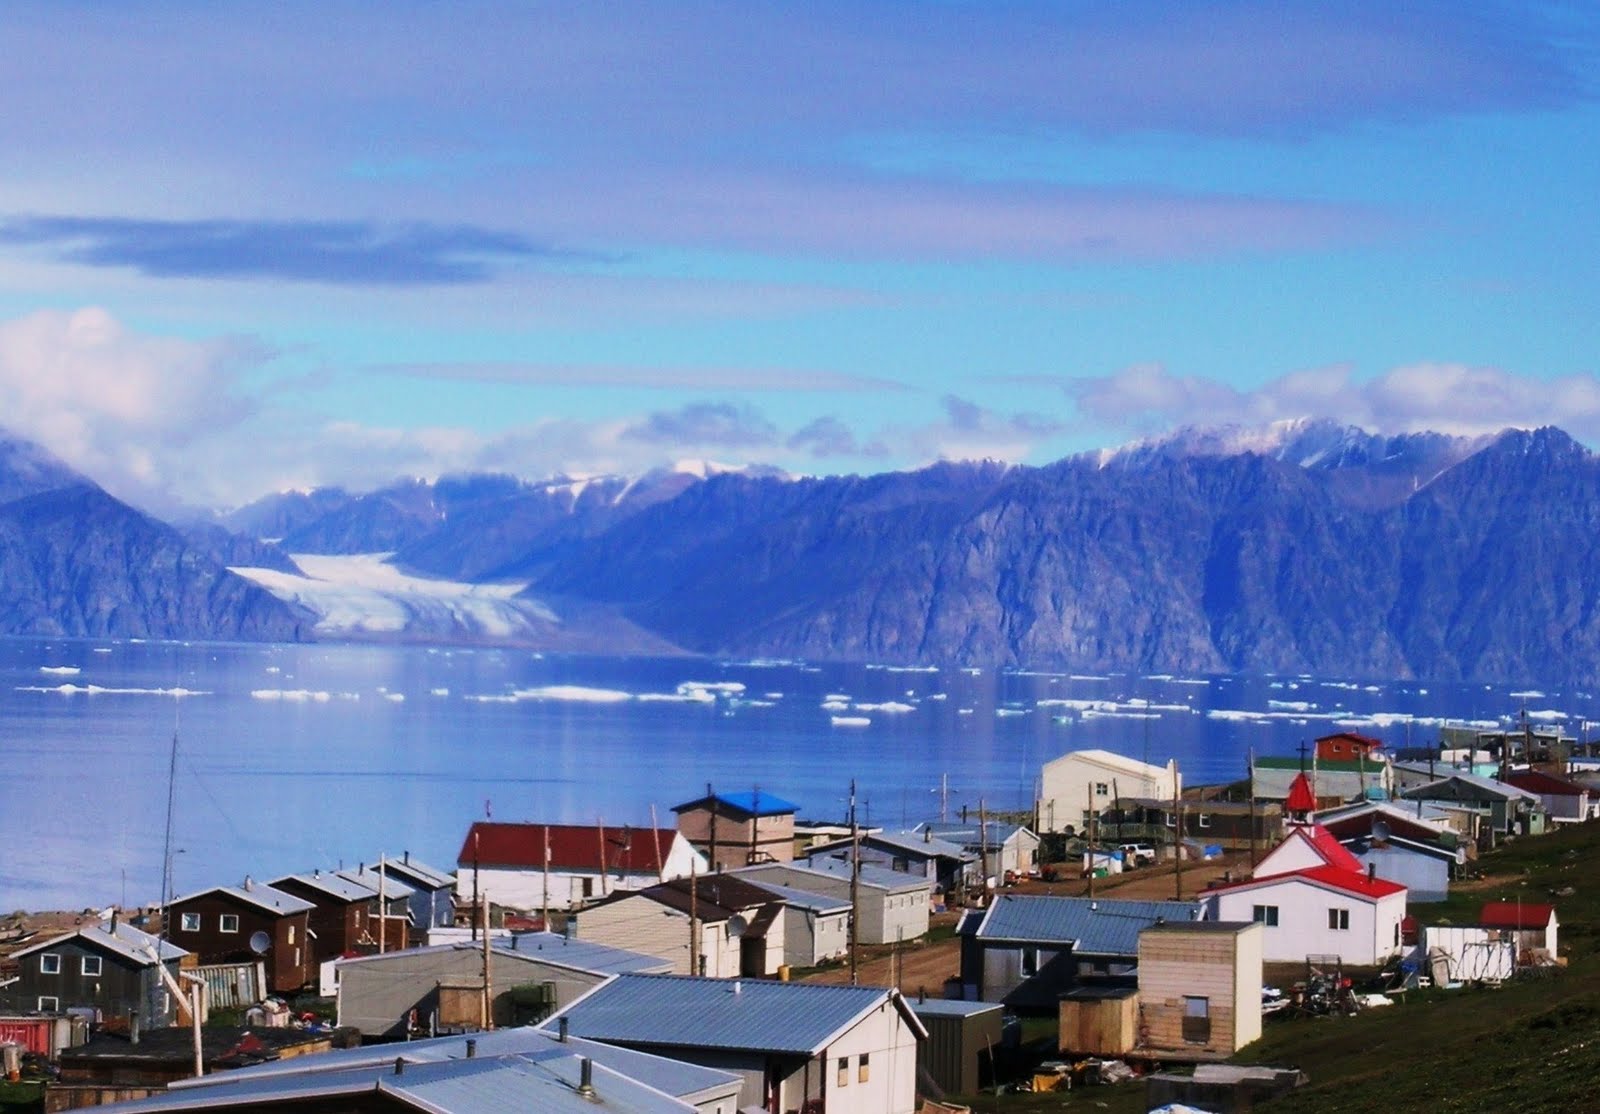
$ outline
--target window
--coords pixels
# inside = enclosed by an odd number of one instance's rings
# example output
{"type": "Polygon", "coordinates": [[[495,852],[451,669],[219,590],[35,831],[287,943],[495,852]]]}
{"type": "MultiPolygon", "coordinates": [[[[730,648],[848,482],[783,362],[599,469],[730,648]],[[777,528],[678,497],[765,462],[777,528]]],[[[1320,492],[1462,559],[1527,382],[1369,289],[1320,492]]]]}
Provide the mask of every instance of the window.
{"type": "Polygon", "coordinates": [[[869,1054],[863,1053],[859,1055],[858,1066],[858,1082],[863,1084],[868,1082],[869,1078],[869,1054]]]}
{"type": "Polygon", "coordinates": [[[1109,795],[1109,788],[1108,783],[1095,783],[1094,790],[1095,796],[1100,797],[1104,797],[1109,795]]]}
{"type": "Polygon", "coordinates": [[[1211,815],[1202,813],[1197,817],[1197,826],[1202,829],[1211,827],[1211,815]]]}
{"type": "MultiPolygon", "coordinates": [[[[287,943],[292,946],[296,941],[296,931],[295,926],[291,924],[287,929],[287,943]]],[[[380,923],[380,933],[382,929],[382,925],[380,923]]]]}
{"type": "Polygon", "coordinates": [[[60,973],[61,967],[61,958],[59,954],[49,953],[40,956],[40,975],[56,975],[60,973]]]}
{"type": "Polygon", "coordinates": [[[199,932],[201,928],[201,917],[199,913],[192,913],[186,912],[181,914],[181,926],[180,930],[184,932],[199,932]]]}
{"type": "Polygon", "coordinates": [[[221,932],[228,933],[237,933],[239,930],[239,916],[236,914],[221,914],[219,917],[219,928],[221,932]]]}
{"type": "Polygon", "coordinates": [[[1024,976],[1029,977],[1037,975],[1039,966],[1039,949],[1035,946],[1026,946],[1021,949],[1021,971],[1024,976]]]}
{"type": "Polygon", "coordinates": [[[1185,1042],[1205,1044],[1210,1038],[1209,1001],[1208,997],[1184,996],[1184,1014],[1182,1024],[1182,1035],[1185,1042]]]}
{"type": "Polygon", "coordinates": [[[837,1087],[842,1088],[848,1086],[849,1078],[849,1061],[848,1057],[840,1057],[837,1062],[837,1087]]]}
{"type": "Polygon", "coordinates": [[[1329,930],[1343,931],[1349,929],[1349,909],[1329,908],[1328,913],[1328,926],[1329,930]]]}
{"type": "Polygon", "coordinates": [[[82,956],[81,961],[81,972],[82,976],[99,977],[102,973],[102,958],[98,956],[82,956]]]}
{"type": "Polygon", "coordinates": [[[1171,812],[1167,812],[1163,814],[1164,819],[1164,823],[1167,828],[1177,828],[1176,814],[1171,812]]]}
{"type": "Polygon", "coordinates": [[[47,1012],[51,1013],[59,1011],[59,998],[51,996],[38,997],[38,1010],[41,1012],[47,1012]]]}
{"type": "Polygon", "coordinates": [[[1397,921],[1393,927],[1393,943],[1395,946],[1399,946],[1401,942],[1401,929],[1400,925],[1397,921]]]}
{"type": "Polygon", "coordinates": [[[1254,905],[1252,921],[1268,926],[1277,926],[1279,922],[1279,907],[1274,905],[1254,905]]]}

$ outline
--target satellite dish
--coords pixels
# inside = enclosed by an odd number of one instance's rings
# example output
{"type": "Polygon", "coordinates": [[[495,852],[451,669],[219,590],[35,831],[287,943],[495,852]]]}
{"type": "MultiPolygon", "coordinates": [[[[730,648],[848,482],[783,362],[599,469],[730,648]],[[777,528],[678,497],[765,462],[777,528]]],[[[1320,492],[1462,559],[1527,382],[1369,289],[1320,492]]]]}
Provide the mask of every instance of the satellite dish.
{"type": "Polygon", "coordinates": [[[1387,822],[1382,820],[1377,820],[1372,824],[1371,831],[1372,840],[1379,842],[1387,842],[1391,837],[1391,829],[1387,822]]]}
{"type": "Polygon", "coordinates": [[[727,936],[736,938],[742,936],[748,928],[748,924],[745,918],[741,915],[736,914],[729,918],[727,924],[727,936]]]}
{"type": "Polygon", "coordinates": [[[251,949],[256,955],[264,955],[270,949],[271,943],[270,936],[264,931],[258,930],[251,935],[248,942],[251,949]]]}

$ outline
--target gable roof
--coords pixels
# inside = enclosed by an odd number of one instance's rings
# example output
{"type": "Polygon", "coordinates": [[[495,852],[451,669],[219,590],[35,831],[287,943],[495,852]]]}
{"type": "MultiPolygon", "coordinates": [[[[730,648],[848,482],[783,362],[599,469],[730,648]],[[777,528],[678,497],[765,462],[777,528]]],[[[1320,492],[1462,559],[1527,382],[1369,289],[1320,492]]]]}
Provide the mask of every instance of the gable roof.
{"type": "Polygon", "coordinates": [[[376,889],[336,873],[325,873],[315,871],[308,874],[291,874],[273,880],[267,884],[280,888],[286,888],[286,892],[293,892],[294,884],[317,892],[324,897],[347,903],[371,901],[377,897],[376,889]]]}
{"type": "Polygon", "coordinates": [[[273,1061],[259,1065],[171,1082],[168,1093],[201,1090],[220,1096],[218,1089],[242,1082],[290,1076],[327,1075],[377,1069],[390,1074],[397,1057],[410,1064],[465,1061],[468,1057],[466,1041],[472,1039],[476,1058],[518,1056],[537,1061],[579,1055],[662,1092],[682,1098],[707,1092],[737,1081],[737,1077],[719,1070],[572,1036],[564,1043],[554,1034],[529,1026],[518,1026],[454,1036],[419,1039],[397,1044],[369,1045],[273,1061]]]}
{"type": "Polygon", "coordinates": [[[926,822],[917,826],[913,831],[917,835],[929,830],[936,838],[949,842],[969,851],[985,843],[991,848],[997,849],[1020,834],[1032,836],[1032,832],[1023,825],[995,820],[987,820],[983,829],[981,840],[979,823],[943,822],[926,822]]]}
{"type": "Polygon", "coordinates": [[[920,1039],[927,1033],[898,992],[892,989],[746,979],[713,979],[681,975],[623,974],[591,990],[542,1025],[554,1029],[558,1018],[567,1017],[571,1033],[597,1040],[637,1045],[756,1051],[811,1056],[817,1054],[870,1013],[892,1003],[920,1039]]]}
{"type": "MultiPolygon", "coordinates": [[[[945,858],[962,862],[973,861],[976,856],[960,845],[935,837],[926,837],[920,832],[881,832],[860,835],[861,844],[876,846],[922,858],[945,858]]],[[[805,850],[805,857],[829,856],[840,849],[851,846],[851,840],[833,840],[813,845],[805,850]]]]}
{"type": "Polygon", "coordinates": [[[1292,781],[1284,807],[1289,811],[1310,812],[1316,810],[1316,799],[1310,781],[1303,770],[1292,781]]]}
{"type": "Polygon", "coordinates": [[[727,793],[714,793],[673,807],[672,811],[679,813],[693,809],[718,805],[721,812],[741,815],[747,818],[790,815],[798,811],[797,805],[768,793],[755,790],[751,792],[727,793]]]}
{"type": "Polygon", "coordinates": [[[147,949],[157,949],[164,963],[179,959],[190,953],[183,949],[121,921],[104,920],[83,925],[70,932],[63,933],[11,953],[12,959],[53,947],[72,939],[80,939],[85,945],[113,953],[143,966],[150,966],[155,962],[147,949]]]}
{"type": "Polygon", "coordinates": [[[1339,841],[1333,834],[1320,824],[1313,823],[1302,825],[1290,825],[1283,841],[1263,858],[1268,860],[1292,840],[1298,840],[1308,845],[1315,854],[1327,865],[1351,872],[1363,872],[1362,864],[1339,841]]]}
{"type": "Polygon", "coordinates": [[[1480,911],[1479,926],[1505,929],[1527,928],[1541,928],[1547,925],[1555,911],[1553,905],[1526,903],[1511,901],[1486,902],[1480,911]]]}
{"type": "MultiPolygon", "coordinates": [[[[896,893],[914,889],[921,890],[931,890],[932,882],[924,876],[906,873],[870,864],[862,864],[859,868],[859,879],[862,885],[896,893]]],[[[805,864],[793,863],[780,865],[799,871],[820,874],[833,878],[850,878],[852,867],[849,861],[829,856],[819,856],[806,860],[805,864]]],[[[796,883],[801,888],[805,888],[805,880],[796,883]]]]}
{"type": "Polygon", "coordinates": [[[1590,791],[1587,787],[1539,771],[1528,770],[1510,773],[1504,780],[1508,784],[1544,796],[1580,796],[1590,791]]]}
{"type": "Polygon", "coordinates": [[[1203,912],[1198,902],[1144,901],[1004,894],[995,900],[976,929],[976,938],[998,942],[1071,944],[1075,952],[1100,955],[1136,955],[1139,930],[1163,921],[1195,921],[1203,912]]]}
{"type": "Polygon", "coordinates": [[[401,874],[405,879],[412,880],[421,888],[435,890],[453,887],[456,881],[455,875],[435,868],[411,856],[409,852],[405,852],[400,859],[387,858],[384,863],[387,872],[401,874]]]}
{"type": "Polygon", "coordinates": [[[215,886],[174,899],[169,903],[169,907],[175,907],[204,896],[220,894],[254,906],[271,915],[286,916],[308,912],[315,908],[314,904],[265,884],[254,882],[247,878],[243,884],[238,886],[227,885],[215,886]]]}
{"type": "Polygon", "coordinates": [[[376,866],[371,864],[363,864],[353,870],[347,869],[338,871],[339,876],[355,884],[364,886],[372,891],[373,896],[377,896],[381,885],[385,901],[399,900],[410,896],[415,893],[415,889],[403,881],[392,876],[386,869],[380,873],[376,866]]]}
{"type": "Polygon", "coordinates": [[[1438,767],[1432,770],[1428,763],[1402,762],[1395,765],[1396,770],[1415,775],[1426,775],[1430,781],[1402,791],[1401,796],[1410,798],[1431,789],[1454,782],[1461,786],[1470,788],[1481,794],[1505,799],[1522,798],[1535,804],[1539,803],[1537,794],[1493,778],[1476,775],[1466,771],[1449,767],[1438,767]]]}
{"type": "Polygon", "coordinates": [[[1438,810],[1427,804],[1422,817],[1410,808],[1403,809],[1386,801],[1364,801],[1334,809],[1321,811],[1317,814],[1318,822],[1343,843],[1353,837],[1370,835],[1375,824],[1381,822],[1388,826],[1392,835],[1423,841],[1437,840],[1455,834],[1427,818],[1438,810]]]}
{"type": "Polygon", "coordinates": [[[1380,748],[1384,745],[1381,740],[1373,736],[1364,735],[1353,731],[1340,731],[1315,738],[1314,742],[1318,743],[1336,740],[1348,740],[1368,748],[1380,748]]]}
{"type": "Polygon", "coordinates": [[[1337,891],[1371,902],[1406,890],[1406,886],[1383,879],[1369,878],[1365,872],[1322,866],[1270,875],[1229,884],[1213,885],[1203,892],[1207,895],[1244,890],[1292,882],[1299,882],[1325,889],[1337,891]]]}
{"type": "MultiPolygon", "coordinates": [[[[549,933],[525,933],[506,938],[491,937],[489,943],[494,954],[525,961],[599,974],[616,974],[628,971],[656,972],[670,970],[671,962],[658,957],[549,933]]],[[[341,959],[340,965],[402,966],[411,958],[455,951],[482,952],[482,941],[437,944],[341,959]]]]}
{"type": "Polygon", "coordinates": [[[1148,780],[1163,780],[1174,772],[1173,765],[1157,766],[1102,749],[1091,748],[1062,754],[1044,765],[1048,767],[1072,759],[1079,759],[1132,776],[1148,780]]]}
{"type": "Polygon", "coordinates": [[[472,866],[543,869],[546,834],[548,836],[551,869],[601,872],[600,854],[604,844],[605,870],[655,874],[658,860],[665,863],[679,834],[674,828],[657,829],[595,825],[555,825],[482,821],[471,824],[458,857],[458,865],[464,869],[472,866]]]}
{"type": "MultiPolygon", "coordinates": [[[[750,880],[718,873],[698,876],[693,887],[697,915],[704,921],[726,920],[746,910],[780,903],[777,895],[750,880]]],[[[689,878],[680,878],[633,892],[680,912],[689,913],[691,889],[689,878]]],[[[623,893],[610,900],[625,899],[633,894],[623,893]]]]}

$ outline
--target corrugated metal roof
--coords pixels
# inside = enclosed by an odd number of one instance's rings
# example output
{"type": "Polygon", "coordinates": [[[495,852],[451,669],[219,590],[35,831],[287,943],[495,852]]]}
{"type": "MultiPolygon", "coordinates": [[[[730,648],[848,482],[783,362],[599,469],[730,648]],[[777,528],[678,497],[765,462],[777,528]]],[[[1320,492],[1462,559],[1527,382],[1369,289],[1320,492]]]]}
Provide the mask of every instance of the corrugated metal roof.
{"type": "Polygon", "coordinates": [[[325,1078],[338,1074],[371,1073],[374,1069],[391,1072],[397,1057],[412,1065],[466,1060],[466,1040],[473,1039],[478,1060],[516,1055],[535,1062],[582,1055],[667,1094],[682,1097],[708,1092],[731,1083],[737,1088],[738,1077],[727,1072],[572,1036],[564,1043],[553,1033],[531,1027],[514,1027],[461,1036],[438,1037],[396,1044],[370,1045],[275,1061],[238,1070],[173,1082],[173,1090],[212,1089],[235,1081],[317,1075],[325,1078]]]}
{"type": "Polygon", "coordinates": [[[679,834],[675,828],[653,829],[611,826],[474,822],[465,838],[458,859],[458,866],[507,867],[543,868],[547,832],[551,868],[599,871],[602,843],[605,851],[605,869],[655,874],[658,861],[665,863],[679,834]]]}
{"type": "MultiPolygon", "coordinates": [[[[862,864],[860,868],[860,880],[862,884],[897,892],[912,889],[928,890],[932,886],[927,878],[900,872],[869,864],[862,864]]],[[[851,865],[848,861],[819,856],[804,863],[784,864],[798,871],[809,871],[826,874],[832,877],[850,877],[851,865]]],[[[797,884],[803,888],[804,880],[797,884]]]]}
{"type": "MultiPolygon", "coordinates": [[[[364,865],[354,870],[343,870],[336,872],[340,877],[352,883],[366,887],[376,897],[380,888],[380,873],[376,867],[364,865]]],[[[382,875],[381,887],[385,901],[405,899],[415,893],[415,889],[385,870],[382,875]]]]}
{"type": "Polygon", "coordinates": [[[252,1006],[268,994],[262,963],[258,962],[202,965],[184,972],[203,979],[209,991],[211,1008],[242,1008],[252,1006]]]}
{"type": "Polygon", "coordinates": [[[590,971],[610,974],[637,971],[652,972],[670,970],[671,962],[658,957],[547,932],[514,934],[510,949],[520,954],[590,971]]]}
{"type": "Polygon", "coordinates": [[[762,817],[795,814],[798,810],[798,805],[768,793],[757,790],[752,792],[717,793],[672,807],[674,812],[681,812],[710,805],[713,801],[724,807],[718,811],[739,813],[749,817],[762,817]]]}
{"type": "Polygon", "coordinates": [[[272,880],[267,884],[280,888],[286,883],[297,883],[301,886],[315,890],[336,900],[348,903],[373,900],[377,895],[376,889],[336,873],[325,873],[315,871],[311,873],[286,875],[272,880]]]}
{"type": "MultiPolygon", "coordinates": [[[[942,857],[964,862],[973,860],[975,856],[959,845],[936,837],[928,838],[917,832],[880,832],[861,836],[861,844],[886,848],[924,858],[942,857]]],[[[806,857],[833,855],[841,848],[849,848],[851,840],[845,839],[820,844],[806,850],[806,857]]]]}
{"type": "Polygon", "coordinates": [[[57,945],[68,939],[80,938],[87,944],[101,948],[146,966],[152,963],[149,949],[157,949],[164,961],[177,960],[189,953],[185,950],[119,920],[113,929],[111,920],[82,925],[71,932],[60,934],[12,953],[14,958],[57,945]]]}
{"type": "MultiPolygon", "coordinates": [[[[581,997],[555,1016],[567,1018],[573,1033],[598,1040],[638,1045],[747,1050],[811,1056],[825,1048],[835,1037],[873,1009],[893,1003],[904,1012],[915,1032],[921,1028],[897,993],[886,989],[745,979],[726,980],[677,975],[622,975],[581,997]]],[[[543,1023],[547,1029],[558,1024],[554,1018],[543,1023]]]]}
{"type": "Polygon", "coordinates": [[[406,853],[401,859],[387,859],[386,864],[387,870],[400,873],[404,876],[413,878],[425,888],[436,889],[449,888],[455,884],[456,876],[424,863],[406,853]]]}
{"type": "Polygon", "coordinates": [[[988,820],[982,830],[987,840],[980,840],[979,823],[943,822],[927,822],[918,826],[913,832],[931,831],[935,837],[970,850],[976,848],[985,843],[990,849],[997,849],[1020,833],[1032,834],[1024,825],[993,820],[988,820]]]}
{"type": "Polygon", "coordinates": [[[247,881],[239,886],[227,885],[210,887],[170,901],[170,907],[177,907],[197,898],[213,894],[225,894],[277,915],[288,915],[311,911],[315,906],[311,903],[262,883],[247,881]]]}
{"type": "Polygon", "coordinates": [[[1030,943],[1071,943],[1076,952],[1101,955],[1136,955],[1139,930],[1159,921],[1188,921],[1199,919],[1200,905],[1192,902],[1119,900],[1005,894],[996,899],[975,934],[982,940],[1030,943]]]}
{"type": "Polygon", "coordinates": [[[908,998],[908,1004],[914,1013],[920,1016],[945,1016],[968,1017],[993,1011],[1002,1011],[1006,1008],[1001,1003],[960,1000],[938,999],[916,1000],[908,998]]]}
{"type": "MultiPolygon", "coordinates": [[[[289,1105],[299,1101],[366,1094],[383,1095],[398,1105],[447,1114],[492,1114],[512,1110],[541,1114],[589,1114],[597,1110],[613,1110],[630,1114],[680,1114],[693,1106],[613,1069],[597,1058],[593,1072],[594,1097],[579,1094],[580,1057],[576,1052],[536,1059],[513,1055],[408,1063],[401,1072],[394,1071],[395,1054],[387,1057],[387,1066],[348,1071],[253,1075],[242,1071],[222,1073],[212,1085],[172,1090],[152,1098],[102,1107],[113,1112],[208,1110],[250,1105],[289,1105]]],[[[407,1046],[389,1046],[392,1054],[407,1046]]]]}
{"type": "Polygon", "coordinates": [[[810,892],[775,883],[762,881],[761,888],[770,892],[786,904],[820,914],[846,912],[851,908],[848,900],[810,892]]]}

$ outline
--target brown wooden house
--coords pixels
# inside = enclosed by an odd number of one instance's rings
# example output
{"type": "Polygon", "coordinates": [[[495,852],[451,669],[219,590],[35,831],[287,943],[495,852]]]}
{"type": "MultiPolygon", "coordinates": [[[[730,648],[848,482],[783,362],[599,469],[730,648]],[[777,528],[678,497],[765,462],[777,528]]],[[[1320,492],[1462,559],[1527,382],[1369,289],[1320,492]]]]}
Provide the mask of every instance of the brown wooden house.
{"type": "Polygon", "coordinates": [[[729,870],[760,863],[789,862],[794,859],[794,818],[798,806],[759,790],[744,793],[722,794],[711,792],[709,785],[707,796],[673,807],[678,816],[678,830],[698,852],[705,854],[713,870],[729,870]]]}
{"type": "Polygon", "coordinates": [[[315,982],[317,966],[309,933],[312,902],[247,878],[240,886],[216,886],[170,902],[167,912],[171,924],[166,936],[175,944],[197,954],[203,964],[261,960],[266,965],[268,988],[274,993],[294,993],[315,982]],[[257,951],[256,944],[265,945],[265,951],[257,951]]]}
{"type": "Polygon", "coordinates": [[[314,906],[309,915],[312,960],[317,964],[378,945],[376,914],[377,894],[364,885],[336,874],[314,871],[309,874],[288,875],[269,882],[271,887],[307,901],[314,906]]]}

